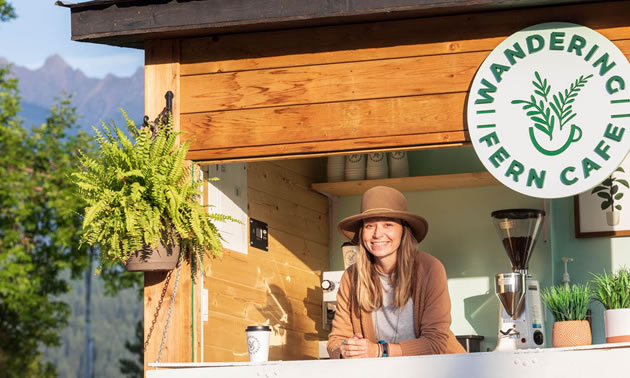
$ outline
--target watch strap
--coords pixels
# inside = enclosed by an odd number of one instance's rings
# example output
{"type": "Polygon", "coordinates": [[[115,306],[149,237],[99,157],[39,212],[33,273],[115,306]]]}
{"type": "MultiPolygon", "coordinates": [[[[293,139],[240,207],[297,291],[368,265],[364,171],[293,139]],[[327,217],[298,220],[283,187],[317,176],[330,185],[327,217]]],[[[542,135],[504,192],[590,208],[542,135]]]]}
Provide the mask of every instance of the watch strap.
{"type": "Polygon", "coordinates": [[[378,342],[382,347],[383,351],[381,357],[388,357],[389,355],[388,347],[388,343],[383,340],[379,340],[378,342]]]}

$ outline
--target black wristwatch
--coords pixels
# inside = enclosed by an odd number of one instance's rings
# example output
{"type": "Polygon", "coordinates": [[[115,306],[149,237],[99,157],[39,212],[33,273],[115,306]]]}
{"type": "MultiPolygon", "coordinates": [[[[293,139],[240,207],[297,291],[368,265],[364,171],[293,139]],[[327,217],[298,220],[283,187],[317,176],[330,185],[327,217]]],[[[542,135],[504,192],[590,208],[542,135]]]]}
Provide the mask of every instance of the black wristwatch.
{"type": "Polygon", "coordinates": [[[382,345],[383,349],[383,353],[382,353],[381,357],[387,357],[389,356],[388,351],[388,343],[383,340],[379,340],[378,343],[382,345]]]}

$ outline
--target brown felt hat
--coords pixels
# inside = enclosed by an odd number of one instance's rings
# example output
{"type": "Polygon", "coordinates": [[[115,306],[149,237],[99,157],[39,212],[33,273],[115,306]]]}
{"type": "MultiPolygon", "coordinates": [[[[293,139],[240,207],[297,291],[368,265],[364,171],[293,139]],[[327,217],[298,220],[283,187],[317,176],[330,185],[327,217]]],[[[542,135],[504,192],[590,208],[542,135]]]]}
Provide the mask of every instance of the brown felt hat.
{"type": "Polygon", "coordinates": [[[419,242],[423,240],[427,233],[428,229],[428,222],[422,217],[407,211],[407,201],[404,195],[399,191],[393,188],[384,186],[376,186],[365,191],[362,197],[361,204],[361,213],[346,218],[339,222],[337,229],[343,236],[354,243],[359,241],[354,239],[358,234],[359,228],[362,227],[362,220],[368,218],[382,217],[400,219],[406,221],[410,227],[415,238],[419,242]]]}

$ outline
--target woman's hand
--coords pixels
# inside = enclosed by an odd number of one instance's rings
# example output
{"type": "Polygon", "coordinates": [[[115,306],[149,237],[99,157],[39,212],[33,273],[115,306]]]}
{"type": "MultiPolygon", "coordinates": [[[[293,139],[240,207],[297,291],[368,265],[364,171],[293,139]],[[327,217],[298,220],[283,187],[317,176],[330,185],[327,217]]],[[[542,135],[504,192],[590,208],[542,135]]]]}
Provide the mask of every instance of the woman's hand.
{"type": "Polygon", "coordinates": [[[379,349],[378,344],[363,338],[362,334],[355,334],[355,336],[349,339],[345,339],[343,343],[340,347],[341,357],[345,359],[348,358],[358,358],[379,357],[379,349]]]}

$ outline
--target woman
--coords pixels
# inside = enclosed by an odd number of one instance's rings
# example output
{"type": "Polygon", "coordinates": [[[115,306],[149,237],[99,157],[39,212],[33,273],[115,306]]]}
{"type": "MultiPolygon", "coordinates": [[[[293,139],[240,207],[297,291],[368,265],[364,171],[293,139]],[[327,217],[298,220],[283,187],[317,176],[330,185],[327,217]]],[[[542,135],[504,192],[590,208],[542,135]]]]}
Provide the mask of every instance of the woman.
{"type": "Polygon", "coordinates": [[[337,297],[337,307],[327,347],[330,358],[356,358],[400,356],[466,352],[450,330],[451,318],[450,314],[451,308],[444,266],[435,258],[417,249],[417,245],[426,235],[428,227],[425,219],[407,211],[406,199],[402,193],[390,187],[379,186],[367,190],[362,196],[361,213],[344,219],[339,223],[338,230],[348,239],[361,247],[356,261],[343,275],[337,297]]]}

